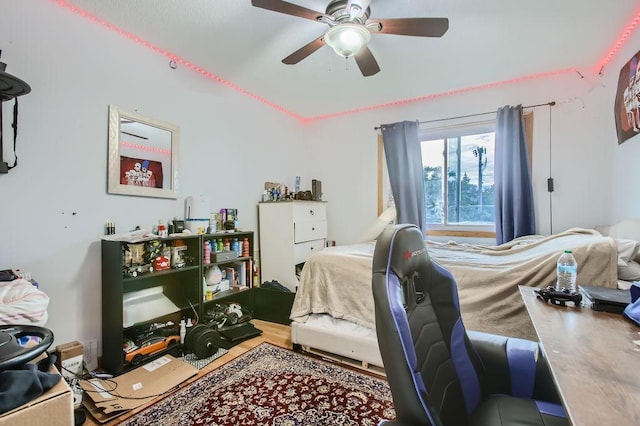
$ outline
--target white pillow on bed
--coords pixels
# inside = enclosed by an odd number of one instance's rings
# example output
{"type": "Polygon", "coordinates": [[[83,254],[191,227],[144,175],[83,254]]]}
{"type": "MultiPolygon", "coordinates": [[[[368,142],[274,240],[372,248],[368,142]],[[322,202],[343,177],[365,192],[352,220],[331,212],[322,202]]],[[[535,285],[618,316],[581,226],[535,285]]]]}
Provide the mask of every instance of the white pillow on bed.
{"type": "Polygon", "coordinates": [[[615,239],[622,239],[640,241],[640,219],[625,219],[613,225],[607,226],[598,226],[594,228],[603,235],[611,237],[615,239]]]}
{"type": "Polygon", "coordinates": [[[361,242],[366,242],[376,240],[378,237],[387,226],[395,221],[396,217],[396,210],[394,206],[392,206],[384,210],[376,219],[364,232],[360,239],[361,242]]]}
{"type": "Polygon", "coordinates": [[[628,262],[625,266],[618,265],[618,279],[626,281],[636,281],[640,280],[640,264],[632,260],[628,262]]]}
{"type": "Polygon", "coordinates": [[[617,247],[618,257],[618,265],[623,266],[637,257],[640,248],[640,244],[634,240],[622,239],[615,239],[617,247]]]}
{"type": "Polygon", "coordinates": [[[640,243],[634,240],[620,239],[615,239],[618,253],[618,279],[628,281],[640,280],[640,264],[634,260],[637,259],[640,248],[640,243]]]}

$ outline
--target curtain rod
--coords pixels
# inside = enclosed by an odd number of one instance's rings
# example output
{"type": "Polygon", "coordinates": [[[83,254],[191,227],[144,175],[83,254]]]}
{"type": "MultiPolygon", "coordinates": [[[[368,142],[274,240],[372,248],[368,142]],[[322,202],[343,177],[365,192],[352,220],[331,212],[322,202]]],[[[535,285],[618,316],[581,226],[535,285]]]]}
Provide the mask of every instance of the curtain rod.
{"type": "MultiPolygon", "coordinates": [[[[459,119],[491,114],[493,114],[497,111],[486,112],[473,114],[464,115],[439,119],[430,120],[422,121],[418,121],[419,124],[429,123],[443,121],[459,119]]],[[[557,103],[554,101],[545,103],[525,106],[521,107],[524,109],[529,108],[533,108],[543,106],[553,106],[557,103]]],[[[379,126],[374,128],[374,130],[378,130],[382,128],[379,126]]]]}

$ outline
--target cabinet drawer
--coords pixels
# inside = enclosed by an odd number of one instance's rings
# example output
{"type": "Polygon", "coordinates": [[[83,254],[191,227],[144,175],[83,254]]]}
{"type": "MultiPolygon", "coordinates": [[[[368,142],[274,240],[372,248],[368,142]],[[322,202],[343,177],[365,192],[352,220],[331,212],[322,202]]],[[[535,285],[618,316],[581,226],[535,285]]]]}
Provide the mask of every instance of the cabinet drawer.
{"type": "Polygon", "coordinates": [[[298,243],[324,238],[326,238],[327,228],[327,222],[324,220],[320,221],[314,221],[294,222],[294,243],[298,243]]]}
{"type": "Polygon", "coordinates": [[[325,238],[317,240],[304,242],[305,243],[294,244],[294,264],[304,263],[311,255],[324,249],[325,245],[325,238]]]}
{"type": "Polygon", "coordinates": [[[293,208],[293,222],[306,221],[313,221],[326,220],[326,207],[324,203],[305,202],[301,203],[294,203],[293,208]]]}

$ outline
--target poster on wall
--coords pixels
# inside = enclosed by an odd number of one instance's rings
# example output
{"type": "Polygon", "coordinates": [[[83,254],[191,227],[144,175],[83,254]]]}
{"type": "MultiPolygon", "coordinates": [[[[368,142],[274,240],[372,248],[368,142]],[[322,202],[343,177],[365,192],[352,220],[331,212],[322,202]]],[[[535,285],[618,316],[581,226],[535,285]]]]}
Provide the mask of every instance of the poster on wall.
{"type": "Polygon", "coordinates": [[[163,178],[162,163],[158,161],[126,157],[127,156],[120,156],[120,171],[121,169],[120,183],[124,185],[130,185],[155,188],[162,188],[163,184],[163,178]]]}
{"type": "Polygon", "coordinates": [[[619,77],[614,108],[614,114],[618,140],[618,144],[621,144],[630,138],[640,133],[640,50],[623,66],[620,72],[619,77]]]}

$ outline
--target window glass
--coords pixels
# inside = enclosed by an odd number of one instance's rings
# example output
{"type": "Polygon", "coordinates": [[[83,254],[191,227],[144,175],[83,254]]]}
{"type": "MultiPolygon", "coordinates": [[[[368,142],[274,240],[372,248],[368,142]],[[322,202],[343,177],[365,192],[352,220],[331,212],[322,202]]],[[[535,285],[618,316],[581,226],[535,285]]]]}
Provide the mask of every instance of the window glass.
{"type": "Polygon", "coordinates": [[[468,226],[466,225],[493,227],[495,222],[494,205],[494,147],[495,135],[494,131],[474,133],[464,128],[459,135],[455,135],[455,129],[449,129],[445,137],[435,138],[424,138],[421,143],[424,172],[424,185],[427,220],[428,224],[468,226]]]}

